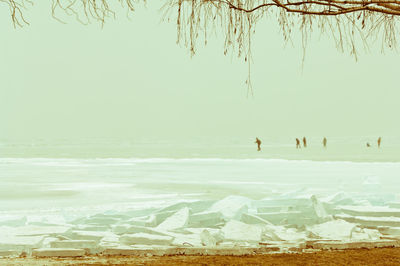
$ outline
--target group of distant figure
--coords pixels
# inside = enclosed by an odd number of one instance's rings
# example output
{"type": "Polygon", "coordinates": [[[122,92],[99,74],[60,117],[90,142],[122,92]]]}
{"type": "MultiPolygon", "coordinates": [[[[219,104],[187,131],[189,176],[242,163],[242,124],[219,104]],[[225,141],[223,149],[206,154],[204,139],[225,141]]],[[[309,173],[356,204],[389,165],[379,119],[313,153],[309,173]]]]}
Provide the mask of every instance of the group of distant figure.
{"type": "MultiPolygon", "coordinates": [[[[257,145],[257,151],[261,151],[261,141],[257,136],[255,142],[257,145]]],[[[296,140],[296,147],[297,149],[301,148],[301,142],[297,137],[296,140]]],[[[322,141],[322,144],[325,149],[327,146],[327,139],[325,136],[322,141]]],[[[306,148],[307,146],[307,141],[306,137],[303,137],[302,141],[303,143],[303,147],[306,148]]],[[[380,136],[377,141],[378,147],[379,148],[380,148],[382,139],[380,136]]],[[[371,147],[370,143],[368,142],[367,141],[366,145],[368,148],[371,147]]]]}
{"type": "MultiPolygon", "coordinates": [[[[377,141],[378,148],[380,148],[381,144],[381,142],[382,138],[380,136],[377,141]]],[[[368,148],[371,147],[370,143],[368,142],[367,141],[366,145],[368,148]]]]}

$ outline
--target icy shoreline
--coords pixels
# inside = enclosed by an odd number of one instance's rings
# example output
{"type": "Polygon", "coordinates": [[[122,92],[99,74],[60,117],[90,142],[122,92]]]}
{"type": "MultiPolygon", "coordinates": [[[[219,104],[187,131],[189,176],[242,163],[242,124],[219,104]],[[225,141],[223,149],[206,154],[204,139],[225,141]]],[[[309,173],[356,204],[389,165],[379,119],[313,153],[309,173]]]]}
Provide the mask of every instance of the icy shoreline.
{"type": "Polygon", "coordinates": [[[400,247],[400,209],[394,207],[400,206],[400,202],[389,202],[387,207],[360,207],[358,202],[343,193],[338,193],[329,197],[319,200],[314,196],[309,197],[301,196],[282,199],[276,198],[253,200],[239,196],[230,196],[218,201],[203,201],[181,202],[157,209],[152,208],[117,210],[108,210],[97,214],[72,217],[65,213],[61,215],[54,214],[40,215],[2,215],[0,219],[0,256],[19,256],[23,254],[30,256],[81,256],[89,254],[118,255],[170,255],[175,254],[228,255],[259,254],[269,252],[301,252],[310,249],[334,249],[392,247],[400,247]],[[391,214],[382,218],[382,212],[391,214]]]}
{"type": "Polygon", "coordinates": [[[87,254],[131,255],[196,254],[249,254],[271,252],[299,252],[307,250],[385,247],[398,246],[400,237],[400,201],[398,191],[400,179],[400,163],[366,163],[269,160],[173,160],[85,159],[20,159],[0,159],[0,256],[17,256],[24,254],[31,256],[81,256],[87,254]]]}

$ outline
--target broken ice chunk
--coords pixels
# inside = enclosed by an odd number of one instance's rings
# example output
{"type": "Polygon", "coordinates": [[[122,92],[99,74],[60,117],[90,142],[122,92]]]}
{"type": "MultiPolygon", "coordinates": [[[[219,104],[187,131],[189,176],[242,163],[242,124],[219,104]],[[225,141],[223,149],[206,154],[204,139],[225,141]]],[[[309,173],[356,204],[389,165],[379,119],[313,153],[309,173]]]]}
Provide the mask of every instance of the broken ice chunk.
{"type": "Polygon", "coordinates": [[[186,226],[188,222],[189,216],[189,208],[185,207],[166,219],[160,224],[157,227],[158,230],[171,230],[181,228],[186,226]]]}
{"type": "Polygon", "coordinates": [[[328,215],[326,211],[321,203],[316,197],[314,194],[311,198],[312,203],[315,211],[315,215],[317,216],[319,221],[322,222],[329,221],[333,219],[331,215],[328,215]]]}
{"type": "Polygon", "coordinates": [[[213,237],[209,231],[205,229],[201,232],[200,237],[202,245],[207,246],[216,246],[217,242],[215,238],[213,237]]]}
{"type": "Polygon", "coordinates": [[[235,219],[240,219],[242,213],[246,213],[248,209],[248,205],[250,204],[251,200],[245,197],[239,196],[229,196],[215,203],[210,207],[209,211],[212,212],[221,212],[221,213],[226,220],[235,219]]]}
{"type": "Polygon", "coordinates": [[[224,226],[221,230],[224,235],[225,240],[237,241],[250,242],[257,242],[261,241],[262,231],[263,233],[262,227],[257,225],[251,225],[240,222],[239,221],[231,220],[224,226]]]}
{"type": "Polygon", "coordinates": [[[120,237],[120,241],[122,244],[131,245],[167,245],[171,244],[174,238],[170,236],[165,236],[148,234],[146,233],[138,233],[136,234],[127,234],[120,237]]]}
{"type": "Polygon", "coordinates": [[[357,224],[347,222],[343,220],[339,219],[337,220],[330,221],[323,223],[308,227],[307,230],[320,238],[325,239],[340,240],[347,239],[347,240],[351,238],[352,233],[355,229],[357,226],[357,224]]]}

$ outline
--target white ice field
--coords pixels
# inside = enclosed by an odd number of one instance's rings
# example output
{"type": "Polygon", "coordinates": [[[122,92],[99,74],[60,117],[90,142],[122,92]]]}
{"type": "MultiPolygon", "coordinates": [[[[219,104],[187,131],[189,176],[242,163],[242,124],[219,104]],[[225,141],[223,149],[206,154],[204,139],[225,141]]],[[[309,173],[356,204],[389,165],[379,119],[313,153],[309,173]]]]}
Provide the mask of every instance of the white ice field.
{"type": "Polygon", "coordinates": [[[118,254],[237,254],[272,251],[300,251],[306,248],[314,249],[389,246],[397,246],[400,233],[400,162],[333,162],[263,159],[77,159],[0,158],[0,256],[19,255],[23,252],[36,256],[79,256],[89,253],[118,254]]]}

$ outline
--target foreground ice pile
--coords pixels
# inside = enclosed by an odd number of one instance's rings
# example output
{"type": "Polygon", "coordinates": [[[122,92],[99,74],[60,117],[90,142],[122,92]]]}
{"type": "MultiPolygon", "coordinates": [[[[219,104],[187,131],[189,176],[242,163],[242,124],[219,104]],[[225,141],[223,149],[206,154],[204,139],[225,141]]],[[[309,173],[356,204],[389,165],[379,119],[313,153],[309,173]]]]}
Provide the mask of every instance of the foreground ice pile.
{"type": "Polygon", "coordinates": [[[400,202],[391,202],[383,197],[371,197],[367,200],[349,196],[344,193],[339,193],[323,198],[318,198],[313,195],[286,195],[256,200],[240,196],[230,196],[218,201],[205,201],[181,202],[161,208],[152,208],[113,210],[100,211],[96,214],[84,215],[67,212],[37,213],[29,215],[5,214],[0,216],[0,256],[17,256],[23,254],[37,256],[82,256],[86,254],[125,255],[204,254],[249,254],[271,252],[301,251],[305,249],[343,249],[348,248],[398,246],[400,239],[400,202]]]}

